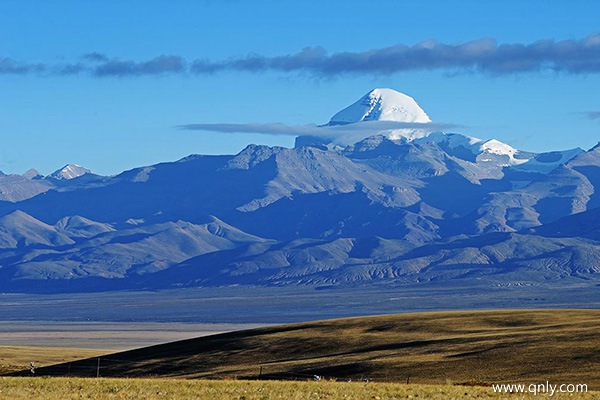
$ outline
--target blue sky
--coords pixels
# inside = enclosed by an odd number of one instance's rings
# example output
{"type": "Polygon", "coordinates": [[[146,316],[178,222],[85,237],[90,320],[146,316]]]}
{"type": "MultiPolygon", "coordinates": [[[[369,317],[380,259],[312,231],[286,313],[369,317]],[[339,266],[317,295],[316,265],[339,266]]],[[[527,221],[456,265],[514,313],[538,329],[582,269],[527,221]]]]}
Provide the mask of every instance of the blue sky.
{"type": "Polygon", "coordinates": [[[375,87],[390,87],[413,96],[435,122],[464,125],[459,132],[483,138],[496,138],[523,150],[544,151],[576,147],[589,148],[600,140],[600,56],[598,52],[600,3],[593,1],[338,1],[138,1],[3,1],[0,8],[0,171],[19,174],[33,167],[46,174],[68,163],[82,164],[101,174],[113,174],[133,167],[178,159],[192,153],[213,154],[236,153],[249,143],[292,146],[293,137],[242,133],[230,134],[177,130],[176,125],[200,123],[281,123],[293,125],[327,122],[332,115],[375,87]],[[359,62],[366,51],[382,56],[367,64],[359,62]],[[414,51],[425,41],[433,58],[414,51]],[[503,44],[520,44],[516,52],[503,44]],[[414,66],[402,67],[407,58],[414,66]]]}

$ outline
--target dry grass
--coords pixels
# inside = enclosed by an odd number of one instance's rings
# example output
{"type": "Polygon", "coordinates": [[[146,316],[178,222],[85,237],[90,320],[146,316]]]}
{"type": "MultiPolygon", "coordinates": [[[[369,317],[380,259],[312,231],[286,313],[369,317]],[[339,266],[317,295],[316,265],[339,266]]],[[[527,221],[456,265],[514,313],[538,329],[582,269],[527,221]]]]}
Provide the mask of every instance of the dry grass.
{"type": "MultiPolygon", "coordinates": [[[[496,394],[488,387],[465,387],[445,385],[410,385],[386,383],[304,382],[250,381],[218,381],[163,379],[49,378],[0,378],[0,399],[14,400],[27,399],[61,400],[76,399],[198,399],[217,400],[221,399],[256,400],[284,399],[288,400],[315,399],[346,400],[355,399],[366,400],[403,399],[497,399],[509,397],[511,399],[533,399],[547,396],[540,396],[513,394],[509,396],[496,394]]],[[[588,393],[571,396],[554,395],[555,399],[600,399],[600,393],[588,393]]]]}
{"type": "MultiPolygon", "coordinates": [[[[182,341],[109,355],[101,359],[101,376],[128,377],[236,378],[241,379],[306,379],[313,375],[357,380],[367,377],[375,381],[405,382],[409,376],[411,383],[434,384],[476,382],[480,384],[525,382],[586,383],[591,389],[600,390],[600,310],[505,310],[497,311],[426,313],[342,319],[263,328],[182,341]]],[[[40,370],[39,374],[60,375],[96,376],[97,359],[84,361],[62,365],[40,370]]]]}
{"type": "Polygon", "coordinates": [[[12,372],[28,368],[31,361],[34,361],[36,365],[40,367],[60,363],[69,362],[84,358],[104,355],[110,352],[108,350],[68,348],[42,347],[8,346],[0,346],[0,374],[12,372]]]}

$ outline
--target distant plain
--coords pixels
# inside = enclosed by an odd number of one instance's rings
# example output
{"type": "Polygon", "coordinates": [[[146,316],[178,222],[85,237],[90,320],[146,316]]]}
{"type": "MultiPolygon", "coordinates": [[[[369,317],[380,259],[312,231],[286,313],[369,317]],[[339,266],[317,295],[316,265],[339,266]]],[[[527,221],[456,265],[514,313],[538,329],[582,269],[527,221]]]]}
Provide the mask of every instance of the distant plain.
{"type": "Polygon", "coordinates": [[[446,284],[423,283],[419,285],[354,287],[341,289],[333,287],[242,287],[202,288],[155,291],[124,291],[89,293],[47,294],[26,294],[0,293],[0,345],[53,346],[122,350],[215,333],[276,324],[346,317],[399,313],[452,310],[487,309],[600,308],[600,292],[596,286],[502,286],[480,285],[453,287],[446,284]]]}

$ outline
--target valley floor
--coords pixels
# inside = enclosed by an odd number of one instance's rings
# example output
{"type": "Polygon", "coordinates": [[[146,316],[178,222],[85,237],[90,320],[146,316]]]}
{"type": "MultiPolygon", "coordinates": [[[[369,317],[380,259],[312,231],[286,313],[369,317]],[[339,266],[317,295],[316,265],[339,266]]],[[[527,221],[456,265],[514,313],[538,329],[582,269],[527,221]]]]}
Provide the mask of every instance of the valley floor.
{"type": "MultiPolygon", "coordinates": [[[[263,325],[300,322],[336,318],[385,314],[459,310],[573,308],[600,309],[600,291],[595,283],[567,281],[533,285],[518,281],[507,283],[474,281],[468,283],[451,281],[408,284],[321,286],[288,286],[278,287],[246,286],[191,288],[155,291],[118,291],[87,293],[28,294],[18,293],[0,293],[0,332],[4,332],[1,324],[28,323],[41,326],[53,323],[72,323],[89,326],[93,323],[110,323],[126,324],[161,323],[164,330],[181,330],[181,324],[201,325],[190,330],[217,330],[226,331],[244,328],[215,328],[214,324],[246,324],[263,325]],[[174,322],[173,328],[166,328],[174,322]]],[[[121,330],[114,324],[115,330],[121,330]]]]}
{"type": "Polygon", "coordinates": [[[0,321],[0,360],[5,346],[64,347],[70,348],[124,350],[221,333],[255,328],[266,324],[205,324],[183,323],[121,322],[76,322],[37,320],[27,321],[0,321]]]}

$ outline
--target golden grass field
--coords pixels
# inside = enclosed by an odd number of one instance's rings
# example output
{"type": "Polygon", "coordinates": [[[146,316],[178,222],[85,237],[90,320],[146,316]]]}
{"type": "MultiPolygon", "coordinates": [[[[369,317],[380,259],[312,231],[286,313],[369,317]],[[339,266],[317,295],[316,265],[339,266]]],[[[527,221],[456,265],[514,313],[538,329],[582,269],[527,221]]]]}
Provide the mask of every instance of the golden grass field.
{"type": "Polygon", "coordinates": [[[104,355],[111,352],[107,350],[72,348],[50,347],[18,346],[0,346],[0,374],[21,370],[28,367],[31,361],[34,361],[38,367],[73,361],[84,358],[104,355]]]}
{"type": "MultiPolygon", "coordinates": [[[[38,364],[64,363],[36,370],[36,378],[0,378],[0,398],[193,398],[284,399],[325,398],[329,399],[422,398],[503,398],[490,389],[493,383],[584,383],[592,390],[600,390],[600,310],[501,310],[406,314],[351,318],[267,327],[210,336],[104,355],[57,349],[39,350],[38,364]],[[308,382],[314,374],[325,377],[321,382],[308,382]],[[108,378],[162,378],[153,380],[131,379],[103,379],[108,378]],[[78,361],[69,361],[78,356],[91,358],[78,361]],[[69,374],[69,378],[49,378],[69,374]],[[95,377],[98,372],[103,378],[80,378],[95,377]]],[[[19,363],[0,347],[0,356],[7,365],[19,365],[33,356],[12,351],[13,357],[20,356],[19,363]]],[[[600,398],[597,393],[590,393],[585,397],[579,395],[562,398],[600,398]]]]}
{"type": "MultiPolygon", "coordinates": [[[[491,387],[469,387],[446,385],[412,385],[389,383],[336,382],[322,381],[317,382],[295,381],[258,381],[151,379],[85,378],[0,378],[0,399],[5,400],[35,399],[54,400],[87,399],[140,399],[183,400],[187,399],[202,400],[267,400],[275,399],[292,400],[315,400],[319,399],[340,400],[437,399],[445,400],[466,399],[533,399],[548,398],[548,395],[518,394],[503,395],[493,392],[491,387]]],[[[590,393],[574,395],[554,395],[551,399],[600,399],[600,393],[590,393]]]]}

